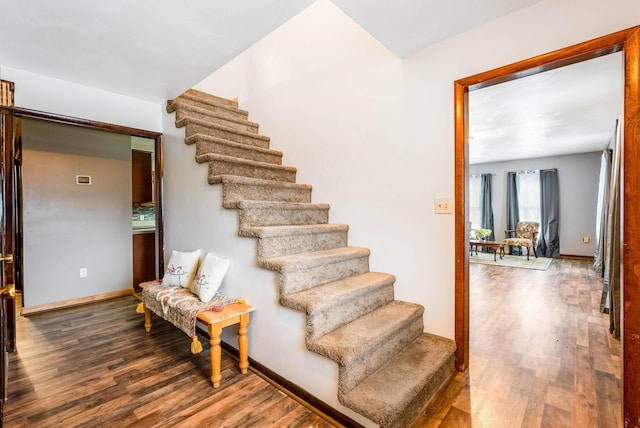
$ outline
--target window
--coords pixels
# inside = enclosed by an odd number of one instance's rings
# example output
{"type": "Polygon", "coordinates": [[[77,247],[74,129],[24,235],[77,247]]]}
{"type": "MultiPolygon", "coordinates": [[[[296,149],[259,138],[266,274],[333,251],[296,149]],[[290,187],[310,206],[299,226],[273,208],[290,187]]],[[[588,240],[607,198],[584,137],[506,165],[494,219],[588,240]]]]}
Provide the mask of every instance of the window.
{"type": "Polygon", "coordinates": [[[539,170],[533,171],[522,171],[517,173],[519,212],[519,221],[536,222],[540,223],[541,214],[540,197],[540,177],[539,170]]]}
{"type": "Polygon", "coordinates": [[[477,229],[482,228],[481,223],[481,175],[471,175],[469,178],[469,220],[471,223],[471,229],[477,229]]]}

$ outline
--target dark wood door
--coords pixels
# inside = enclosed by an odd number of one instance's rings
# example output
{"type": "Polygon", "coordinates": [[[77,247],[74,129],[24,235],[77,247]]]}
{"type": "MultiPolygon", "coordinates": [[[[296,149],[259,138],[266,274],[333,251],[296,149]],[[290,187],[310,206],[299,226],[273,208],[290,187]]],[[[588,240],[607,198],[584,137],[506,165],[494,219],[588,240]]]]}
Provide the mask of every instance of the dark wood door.
{"type": "Polygon", "coordinates": [[[12,82],[0,81],[0,184],[0,305],[0,415],[7,397],[8,375],[8,353],[15,350],[15,305],[14,301],[15,283],[15,270],[13,260],[16,237],[16,220],[15,201],[16,193],[15,172],[15,161],[16,153],[14,144],[18,122],[15,118],[14,95],[14,86],[12,82]]]}
{"type": "Polygon", "coordinates": [[[136,203],[153,202],[152,181],[152,153],[135,150],[132,150],[132,202],[136,203]]]}

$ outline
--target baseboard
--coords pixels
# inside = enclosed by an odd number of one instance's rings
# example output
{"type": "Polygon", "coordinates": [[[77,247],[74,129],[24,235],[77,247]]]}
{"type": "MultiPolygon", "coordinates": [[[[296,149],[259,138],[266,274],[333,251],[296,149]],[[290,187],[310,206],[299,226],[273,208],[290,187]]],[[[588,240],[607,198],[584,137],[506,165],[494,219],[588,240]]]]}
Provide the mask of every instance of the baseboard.
{"type": "MultiPolygon", "coordinates": [[[[249,368],[264,379],[296,400],[307,406],[311,407],[313,411],[320,415],[335,425],[340,427],[359,428],[364,428],[364,426],[340,412],[328,404],[313,395],[301,387],[269,369],[265,366],[249,357],[249,368]]],[[[239,358],[239,351],[222,340],[221,346],[224,350],[236,358],[239,358]]]]}
{"type": "Polygon", "coordinates": [[[568,259],[585,260],[592,260],[595,258],[592,256],[575,255],[567,254],[560,254],[560,258],[568,259]]]}
{"type": "Polygon", "coordinates": [[[98,301],[107,300],[132,294],[134,289],[127,289],[118,291],[72,299],[28,307],[22,307],[21,315],[26,316],[48,311],[60,309],[94,302],[98,301]]]}

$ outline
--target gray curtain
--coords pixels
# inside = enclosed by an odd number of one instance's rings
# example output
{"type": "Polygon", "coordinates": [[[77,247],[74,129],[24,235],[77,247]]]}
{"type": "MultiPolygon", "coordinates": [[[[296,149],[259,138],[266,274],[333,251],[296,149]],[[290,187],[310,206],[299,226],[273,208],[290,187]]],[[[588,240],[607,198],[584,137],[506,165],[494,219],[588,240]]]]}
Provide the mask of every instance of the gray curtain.
{"type": "Polygon", "coordinates": [[[537,246],[538,255],[544,257],[560,257],[559,229],[559,218],[560,214],[559,201],[559,197],[558,174],[557,169],[544,169],[540,170],[541,223],[537,246]]]}
{"type": "Polygon", "coordinates": [[[610,150],[604,150],[601,157],[601,164],[598,194],[598,203],[596,237],[594,256],[594,270],[598,275],[603,276],[604,270],[604,261],[606,238],[606,231],[609,195],[611,167],[611,154],[610,150]]]}
{"type": "MultiPolygon", "coordinates": [[[[508,230],[515,230],[518,222],[519,222],[519,205],[518,200],[517,177],[516,172],[507,172],[507,210],[506,217],[508,230]]],[[[520,247],[516,247],[510,246],[509,251],[510,254],[520,254],[520,247]]]]}
{"type": "Polygon", "coordinates": [[[620,168],[621,162],[620,131],[619,122],[617,122],[615,136],[613,143],[609,198],[607,221],[607,231],[604,264],[604,287],[608,289],[607,295],[610,319],[610,331],[616,338],[620,337],[621,330],[620,321],[620,311],[621,305],[620,292],[621,278],[620,274],[621,256],[621,207],[620,203],[621,181],[621,175],[620,168]]]}
{"type": "MultiPolygon", "coordinates": [[[[493,213],[492,196],[492,174],[481,174],[481,228],[489,229],[493,232],[487,238],[488,241],[494,241],[495,237],[493,213]]],[[[483,248],[483,251],[490,252],[491,248],[483,248]]]]}

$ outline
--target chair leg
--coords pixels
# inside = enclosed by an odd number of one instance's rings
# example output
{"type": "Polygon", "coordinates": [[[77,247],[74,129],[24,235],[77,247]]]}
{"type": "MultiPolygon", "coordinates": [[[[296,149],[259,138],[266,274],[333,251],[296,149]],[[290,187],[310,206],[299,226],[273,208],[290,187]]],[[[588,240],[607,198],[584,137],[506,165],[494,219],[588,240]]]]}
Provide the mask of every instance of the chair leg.
{"type": "Polygon", "coordinates": [[[527,260],[529,260],[530,252],[531,247],[529,246],[525,247],[527,248],[527,260]]]}
{"type": "Polygon", "coordinates": [[[538,258],[537,251],[535,245],[533,247],[534,254],[536,258],[538,258]]]}

